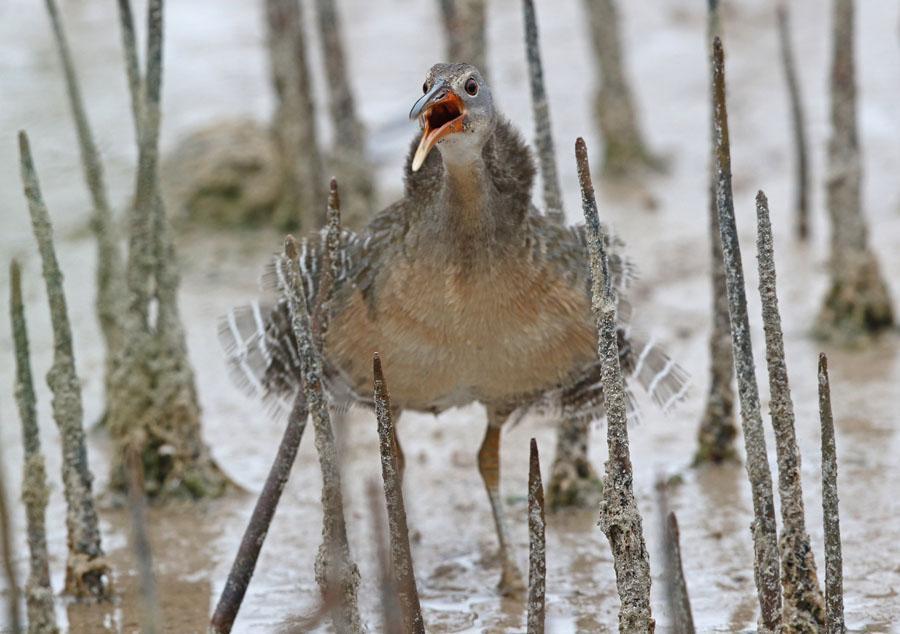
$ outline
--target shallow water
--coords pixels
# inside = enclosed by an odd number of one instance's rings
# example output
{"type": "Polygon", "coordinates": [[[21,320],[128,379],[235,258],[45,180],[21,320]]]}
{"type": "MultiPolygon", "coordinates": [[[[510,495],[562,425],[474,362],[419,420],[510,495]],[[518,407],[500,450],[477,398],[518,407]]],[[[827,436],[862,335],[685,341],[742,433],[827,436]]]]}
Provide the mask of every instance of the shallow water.
{"type": "MultiPolygon", "coordinates": [[[[669,175],[649,179],[640,190],[599,184],[601,215],[623,235],[642,274],[633,292],[638,326],[662,339],[694,378],[694,389],[681,407],[667,418],[645,403],[641,422],[631,429],[635,485],[652,556],[654,612],[663,631],[668,621],[663,604],[655,481],[659,476],[684,475],[669,499],[680,520],[684,566],[698,631],[736,631],[755,627],[757,607],[752,574],[751,503],[743,467],[689,469],[706,388],[709,309],[706,233],[707,126],[704,3],[622,3],[627,58],[647,136],[672,161],[669,175]]],[[[822,545],[815,343],[807,334],[824,290],[827,232],[822,185],[827,122],[828,13],[814,0],[794,2],[795,37],[812,143],[814,241],[804,247],[791,240],[791,137],[772,14],[745,0],[729,4],[725,19],[735,195],[743,245],[760,390],[767,397],[753,247],[754,193],[765,188],[772,208],[781,305],[803,467],[808,526],[822,576],[822,545]]],[[[102,349],[92,307],[94,245],[85,227],[89,208],[52,39],[40,2],[6,0],[0,13],[0,259],[22,259],[42,435],[53,489],[48,516],[54,587],[61,588],[65,543],[58,443],[43,377],[52,358],[48,315],[37,257],[20,188],[14,137],[19,127],[29,130],[64,269],[88,425],[102,412],[102,349]]],[[[281,239],[269,232],[209,236],[197,231],[181,236],[182,307],[204,412],[205,436],[222,468],[247,491],[197,505],[151,509],[150,526],[165,619],[171,632],[203,631],[282,432],[280,427],[230,385],[216,340],[215,319],[254,295],[260,267],[281,239]]],[[[408,459],[406,498],[424,615],[431,631],[524,631],[524,605],[498,598],[494,535],[488,504],[474,463],[485,417],[474,405],[436,417],[404,414],[399,431],[408,459]]],[[[854,630],[886,632],[900,619],[900,502],[895,492],[900,463],[894,419],[900,396],[899,339],[890,334],[865,351],[829,349],[839,457],[847,623],[854,630]]],[[[218,117],[247,114],[264,119],[272,105],[258,2],[195,0],[168,6],[163,150],[188,131],[218,117]]],[[[377,11],[361,0],[340,1],[359,108],[368,128],[385,203],[398,194],[403,153],[413,132],[405,117],[426,69],[443,55],[436,3],[382,0],[377,11]]],[[[900,155],[898,7],[892,3],[859,2],[858,59],[866,208],[874,244],[889,281],[900,273],[900,155]]],[[[240,632],[290,631],[317,604],[313,562],[320,539],[319,468],[309,437],[301,450],[235,629],[240,632]]],[[[134,145],[114,8],[106,2],[63,0],[63,11],[115,204],[123,207],[133,184],[134,145]]],[[[592,511],[548,518],[548,630],[613,631],[618,607],[611,556],[592,511]]],[[[577,134],[586,136],[596,166],[600,148],[589,109],[595,78],[578,0],[538,6],[554,129],[569,218],[580,218],[572,145],[577,134]]],[[[374,417],[353,411],[341,428],[351,548],[362,573],[361,602],[372,631],[379,628],[375,565],[365,484],[380,477],[374,417]]],[[[488,64],[501,109],[530,137],[532,128],[518,1],[491,2],[488,64]]],[[[59,605],[59,617],[78,632],[136,631],[137,616],[127,514],[104,508],[101,527],[122,599],[110,608],[59,605]]],[[[549,421],[533,419],[507,431],[504,438],[503,485],[517,558],[523,570],[528,556],[525,499],[529,437],[537,437],[547,480],[556,436],[549,421]]],[[[11,337],[4,317],[0,335],[0,435],[7,484],[16,493],[21,469],[20,430],[12,396],[11,337]]],[[[90,434],[90,457],[100,493],[106,488],[109,449],[102,433],[90,434]]],[[[27,570],[22,510],[14,509],[21,579],[27,570]]],[[[606,457],[603,429],[597,427],[591,452],[598,468],[606,457]]],[[[8,281],[2,275],[0,294],[8,296],[8,281]]],[[[767,434],[774,476],[774,445],[767,434]]]]}

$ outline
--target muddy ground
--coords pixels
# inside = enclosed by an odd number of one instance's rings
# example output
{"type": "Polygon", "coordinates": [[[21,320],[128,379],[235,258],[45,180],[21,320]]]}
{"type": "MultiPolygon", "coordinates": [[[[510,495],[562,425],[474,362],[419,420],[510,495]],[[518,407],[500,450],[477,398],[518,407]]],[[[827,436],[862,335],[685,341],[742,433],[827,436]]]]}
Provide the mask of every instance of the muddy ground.
{"type": "MultiPolygon", "coordinates": [[[[742,237],[761,390],[767,399],[753,244],[755,191],[764,188],[771,202],[788,363],[796,408],[807,516],[819,571],[823,571],[815,355],[824,348],[830,356],[839,459],[847,624],[856,631],[887,632],[900,620],[900,442],[895,430],[900,391],[900,338],[890,333],[865,350],[845,351],[824,347],[808,335],[826,283],[827,229],[822,182],[827,134],[828,10],[817,0],[794,2],[795,41],[812,142],[814,240],[804,247],[791,239],[792,168],[789,119],[770,2],[726,2],[725,25],[736,206],[742,237]]],[[[670,172],[635,187],[599,186],[601,215],[625,238],[642,273],[634,291],[637,325],[663,340],[693,377],[694,388],[679,410],[666,417],[644,403],[641,422],[631,429],[636,490],[651,551],[655,616],[665,632],[655,482],[658,476],[684,476],[670,497],[681,524],[684,566],[699,631],[752,630],[757,610],[752,570],[750,489],[741,466],[689,468],[706,387],[709,296],[706,223],[707,125],[704,2],[650,2],[622,2],[627,62],[649,141],[670,158],[670,172]]],[[[58,441],[43,377],[51,361],[50,327],[39,264],[18,179],[15,133],[27,128],[52,216],[68,295],[89,426],[101,415],[103,351],[93,310],[94,245],[86,226],[89,209],[57,58],[41,2],[8,0],[0,6],[0,259],[4,270],[10,257],[22,259],[43,441],[53,488],[48,517],[54,588],[62,588],[65,538],[58,441]]],[[[194,230],[178,236],[184,279],[180,298],[204,412],[204,434],[222,468],[247,491],[193,506],[154,508],[149,515],[165,619],[171,632],[202,632],[281,434],[281,425],[230,385],[216,339],[216,317],[255,295],[260,267],[281,242],[276,232],[217,233],[194,230]]],[[[431,631],[524,631],[524,605],[497,597],[494,526],[474,461],[484,424],[483,409],[473,406],[439,416],[405,415],[399,432],[408,456],[406,499],[424,615],[431,631]]],[[[259,2],[195,0],[168,6],[163,135],[164,151],[197,126],[240,114],[265,119],[272,106],[259,2]]],[[[386,204],[399,193],[403,155],[414,128],[404,119],[429,66],[443,56],[436,2],[340,0],[359,110],[370,132],[369,151],[377,159],[380,194],[386,204]]],[[[858,57],[865,207],[873,243],[896,296],[900,300],[900,47],[897,4],[867,0],[858,3],[858,57]]],[[[289,631],[316,603],[313,562],[320,537],[319,469],[310,437],[305,439],[235,630],[241,632],[289,631]]],[[[61,1],[114,202],[123,209],[133,185],[135,149],[114,4],[92,0],[61,1]]],[[[548,628],[553,632],[613,630],[618,605],[610,552],[592,510],[550,517],[548,531],[548,628]]],[[[568,217],[580,220],[572,146],[576,136],[585,135],[598,165],[600,145],[590,112],[596,77],[579,0],[538,3],[546,75],[568,217]]],[[[353,411],[341,427],[351,547],[363,574],[362,603],[373,632],[378,630],[376,576],[364,484],[379,475],[374,417],[353,411]]],[[[489,61],[496,102],[529,139],[532,127],[518,0],[490,2],[489,61]]],[[[136,631],[133,572],[125,513],[106,507],[102,512],[103,543],[113,560],[121,600],[109,608],[59,605],[59,616],[73,632],[136,631]]],[[[556,438],[551,421],[533,419],[505,432],[502,481],[517,557],[523,569],[528,555],[525,499],[529,437],[538,438],[546,481],[556,438]]],[[[7,483],[17,493],[21,467],[20,429],[14,404],[11,342],[5,298],[0,330],[0,438],[7,483]]],[[[109,448],[102,432],[92,432],[88,444],[98,493],[106,489],[109,448]]],[[[20,578],[26,577],[27,560],[21,507],[14,514],[20,578]]],[[[598,468],[606,457],[603,427],[596,427],[591,454],[598,468]]],[[[8,280],[2,275],[0,295],[8,296],[8,280]]],[[[312,63],[321,68],[316,45],[312,63]]]]}

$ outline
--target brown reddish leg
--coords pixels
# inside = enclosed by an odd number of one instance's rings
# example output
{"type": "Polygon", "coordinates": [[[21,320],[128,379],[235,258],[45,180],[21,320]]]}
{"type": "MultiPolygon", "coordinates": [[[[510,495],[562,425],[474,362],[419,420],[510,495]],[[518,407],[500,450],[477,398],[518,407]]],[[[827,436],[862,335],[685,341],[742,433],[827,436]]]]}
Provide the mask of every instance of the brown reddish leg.
{"type": "Polygon", "coordinates": [[[499,543],[499,550],[502,572],[499,588],[503,595],[511,595],[520,594],[524,589],[523,579],[512,556],[500,494],[500,449],[501,429],[509,414],[507,410],[488,407],[488,423],[486,433],[478,453],[478,465],[490,502],[499,543]]]}

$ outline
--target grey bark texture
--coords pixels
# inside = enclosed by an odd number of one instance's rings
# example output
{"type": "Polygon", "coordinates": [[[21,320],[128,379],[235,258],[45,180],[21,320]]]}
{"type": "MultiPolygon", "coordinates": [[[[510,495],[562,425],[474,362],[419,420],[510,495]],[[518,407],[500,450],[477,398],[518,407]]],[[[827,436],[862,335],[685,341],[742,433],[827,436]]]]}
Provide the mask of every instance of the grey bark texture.
{"type": "Polygon", "coordinates": [[[818,317],[817,334],[823,337],[844,342],[854,342],[894,325],[894,314],[890,294],[876,257],[868,243],[868,233],[862,210],[862,166],[857,124],[854,47],[854,0],[833,0],[833,42],[831,76],[831,133],[828,146],[826,203],[831,221],[830,284],[818,317]]]}
{"type": "Polygon", "coordinates": [[[52,634],[58,631],[54,605],[54,595],[50,580],[46,528],[46,510],[49,492],[47,483],[44,458],[41,449],[36,407],[36,400],[31,369],[28,334],[21,289],[21,275],[18,263],[14,259],[10,266],[10,300],[11,322],[16,368],[15,396],[21,421],[24,450],[22,496],[25,508],[27,538],[30,556],[30,569],[26,592],[27,621],[29,634],[52,634]]]}
{"type": "Polygon", "coordinates": [[[363,228],[372,214],[375,203],[375,188],[372,178],[374,167],[367,158],[365,129],[357,114],[344,51],[339,12],[335,0],[316,0],[316,6],[319,30],[322,46],[330,117],[334,131],[334,145],[331,158],[332,167],[343,187],[343,219],[346,226],[354,229],[363,228]]]}
{"type": "Polygon", "coordinates": [[[304,392],[314,426],[316,447],[322,472],[323,538],[316,561],[316,578],[325,597],[336,592],[338,599],[332,611],[332,619],[335,629],[340,632],[362,632],[364,628],[360,617],[357,596],[360,579],[359,572],[351,557],[347,536],[343,505],[340,469],[328,406],[322,383],[322,368],[300,275],[297,242],[290,236],[286,239],[282,265],[287,274],[287,282],[283,290],[290,309],[293,333],[297,342],[298,352],[302,367],[304,392]]]}
{"type": "Polygon", "coordinates": [[[374,397],[377,421],[383,481],[388,520],[391,560],[391,565],[404,632],[420,634],[425,632],[417,588],[409,539],[401,476],[397,452],[397,442],[389,394],[380,359],[376,352],[373,361],[374,387],[374,397]]]}
{"type": "Polygon", "coordinates": [[[811,179],[808,154],[808,141],[806,127],[806,120],[791,40],[790,29],[790,16],[788,6],[784,0],[780,0],[777,9],[777,22],[781,56],[784,69],[792,120],[795,169],[795,233],[798,240],[806,240],[810,232],[809,224],[810,192],[811,179]]]}
{"type": "Polygon", "coordinates": [[[715,120],[716,168],[717,181],[716,192],[718,216],[726,274],[734,360],[746,453],[746,467],[751,486],[754,514],[752,529],[754,548],[754,572],[761,612],[759,631],[774,632],[781,626],[780,567],[771,473],[768,462],[752,349],[744,279],[733,204],[730,147],[726,103],[724,54],[721,41],[717,36],[713,44],[713,108],[715,120]]]}
{"type": "Polygon", "coordinates": [[[527,634],[543,634],[545,627],[546,562],[546,526],[543,484],[541,479],[539,455],[536,441],[533,437],[530,442],[530,451],[528,485],[529,568],[527,614],[527,634]]]}
{"type": "Polygon", "coordinates": [[[631,88],[625,73],[618,11],[614,0],[584,0],[594,53],[600,70],[601,84],[595,99],[595,113],[604,142],[603,172],[609,177],[623,177],[641,168],[662,169],[664,163],[648,149],[639,123],[631,88]]]}
{"type": "Polygon", "coordinates": [[[158,149],[162,76],[163,0],[152,0],[148,5],[146,70],[142,81],[137,66],[133,21],[128,0],[121,0],[119,4],[132,109],[139,150],[135,200],[129,214],[129,245],[127,267],[127,308],[124,315],[126,339],[114,368],[109,397],[109,430],[117,447],[111,467],[111,486],[124,494],[128,486],[126,457],[134,450],[142,455],[144,489],[152,497],[201,497],[220,495],[228,482],[212,459],[202,438],[201,415],[193,371],[188,358],[184,331],[179,314],[177,295],[180,281],[175,250],[159,190],[158,149]]]}
{"type": "Polygon", "coordinates": [[[627,426],[627,401],[624,380],[619,363],[616,318],[616,303],[608,269],[607,255],[604,249],[585,143],[580,137],[576,142],[576,157],[583,209],[586,223],[591,272],[592,307],[598,330],[598,352],[602,365],[601,377],[607,413],[607,439],[609,458],[607,462],[599,524],[610,543],[613,555],[618,593],[620,598],[619,627],[620,632],[653,632],[656,624],[651,614],[650,597],[651,580],[648,554],[643,534],[642,521],[633,492],[633,480],[627,426]]]}
{"type": "Polygon", "coordinates": [[[486,53],[487,46],[486,33],[486,12],[487,0],[439,0],[441,13],[443,20],[446,42],[446,50],[447,62],[454,63],[469,63],[477,67],[482,73],[484,77],[488,77],[486,53]]]}
{"type": "Polygon", "coordinates": [[[285,228],[296,227],[304,233],[319,228],[324,220],[323,167],[317,132],[311,75],[308,64],[303,8],[298,0],[266,0],[265,7],[272,78],[277,98],[277,105],[271,130],[280,151],[284,173],[284,192],[281,204],[275,215],[275,223],[285,228]]]}
{"type": "Polygon", "coordinates": [[[54,346],[54,361],[47,375],[47,382],[53,394],[52,405],[54,419],[60,431],[63,456],[62,476],[67,507],[68,553],[65,592],[74,596],[104,599],[109,596],[108,574],[109,569],[104,556],[92,490],[93,477],[89,467],[83,424],[83,412],[80,383],[75,370],[72,337],[63,285],[63,274],[57,261],[48,210],[43,200],[27,136],[24,132],[19,132],[19,143],[22,180],[31,218],[34,235],[40,252],[52,323],[54,346]]]}
{"type": "Polygon", "coordinates": [[[121,319],[124,297],[123,260],[106,189],[103,168],[88,119],[66,35],[55,0],[46,0],[45,5],[50,18],[63,72],[79,145],[84,178],[90,194],[93,207],[91,226],[97,242],[97,258],[96,279],[97,287],[96,310],[106,348],[106,365],[105,384],[108,392],[113,371],[113,364],[119,353],[124,342],[123,326],[121,319]]]}
{"type": "MultiPolygon", "coordinates": [[[[710,122],[709,225],[711,274],[712,314],[709,344],[710,360],[710,381],[706,404],[698,431],[698,447],[694,457],[694,465],[707,463],[717,464],[730,460],[737,460],[735,445],[736,435],[734,373],[725,268],[723,259],[716,198],[715,143],[715,122],[711,112],[710,122]]],[[[707,23],[708,53],[710,76],[710,95],[713,90],[712,44],[713,38],[721,34],[720,16],[716,2],[710,2],[707,23]]]]}
{"type": "Polygon", "coordinates": [[[820,420],[821,424],[822,488],[825,546],[825,630],[826,634],[843,634],[846,630],[844,619],[843,596],[843,576],[837,481],[838,470],[827,358],[824,353],[820,353],[818,367],[818,387],[820,420]]]}
{"type": "Polygon", "coordinates": [[[801,479],[801,458],[795,432],[795,419],[787,372],[782,329],[777,295],[773,237],[767,198],[760,190],[756,200],[758,243],[759,292],[761,298],[770,394],[770,415],[775,434],[775,442],[778,465],[778,484],[781,507],[782,530],[779,543],[781,555],[783,600],[783,625],[791,632],[818,632],[824,624],[824,605],[817,575],[814,556],[806,526],[801,479]]]}

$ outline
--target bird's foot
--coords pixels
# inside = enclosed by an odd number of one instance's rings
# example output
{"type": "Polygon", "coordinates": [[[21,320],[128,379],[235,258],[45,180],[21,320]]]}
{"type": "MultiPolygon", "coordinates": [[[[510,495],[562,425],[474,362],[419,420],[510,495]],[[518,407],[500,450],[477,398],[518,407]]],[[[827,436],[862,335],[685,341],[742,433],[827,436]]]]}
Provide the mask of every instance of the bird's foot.
{"type": "Polygon", "coordinates": [[[522,575],[516,565],[510,561],[505,560],[503,561],[501,578],[498,587],[501,595],[505,597],[516,598],[523,596],[526,588],[522,575]]]}
{"type": "Polygon", "coordinates": [[[558,457],[552,466],[551,477],[548,489],[548,502],[551,513],[564,508],[596,508],[602,496],[603,485],[602,481],[585,455],[577,458],[567,459],[558,457]]]}

